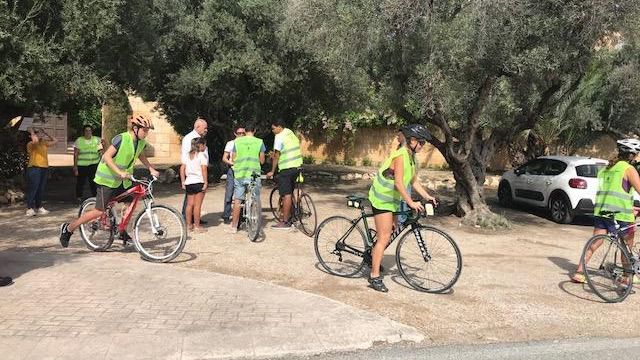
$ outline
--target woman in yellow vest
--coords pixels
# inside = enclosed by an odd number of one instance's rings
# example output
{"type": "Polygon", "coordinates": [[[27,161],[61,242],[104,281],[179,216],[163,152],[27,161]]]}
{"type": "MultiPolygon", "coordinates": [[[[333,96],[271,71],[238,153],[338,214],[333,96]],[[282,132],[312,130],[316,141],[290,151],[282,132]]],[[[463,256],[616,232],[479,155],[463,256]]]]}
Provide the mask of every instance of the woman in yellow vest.
{"type": "Polygon", "coordinates": [[[77,138],[74,144],[74,160],[73,173],[76,178],[76,198],[79,203],[82,199],[84,185],[88,180],[91,196],[96,196],[96,184],[94,181],[95,174],[102,155],[102,151],[103,147],[101,138],[92,135],[92,128],[89,124],[83,127],[83,136],[77,138]]]}
{"type": "MultiPolygon", "coordinates": [[[[60,241],[63,247],[67,247],[71,236],[76,228],[101,216],[105,209],[110,199],[126,191],[132,184],[130,179],[133,174],[135,160],[139,159],[148,169],[153,177],[160,175],[151,165],[143,152],[146,145],[145,139],[153,126],[151,120],[140,114],[134,114],[130,119],[131,127],[128,131],[115,136],[111,144],[102,157],[97,169],[94,181],[98,184],[95,208],[85,213],[79,218],[70,223],[61,224],[60,241]]],[[[126,233],[119,235],[123,241],[127,241],[129,237],[126,233]]]]}
{"type": "Polygon", "coordinates": [[[384,161],[372,183],[369,193],[369,201],[372,203],[377,239],[371,255],[372,261],[369,282],[372,288],[378,291],[385,292],[389,291],[383,283],[383,278],[380,274],[380,267],[383,255],[391,236],[395,222],[393,212],[400,211],[400,204],[403,199],[411,209],[421,212],[425,210],[420,202],[413,201],[407,191],[409,185],[425,200],[436,203],[436,199],[428,194],[426,190],[422,187],[416,175],[415,154],[420,151],[431,137],[427,128],[419,124],[405,125],[401,130],[405,141],[400,143],[397,149],[384,161]]]}
{"type": "MultiPolygon", "coordinates": [[[[637,171],[629,162],[635,159],[640,150],[640,139],[626,139],[617,141],[618,157],[610,161],[607,167],[598,172],[599,185],[594,208],[594,226],[593,235],[604,234],[616,231],[614,221],[602,216],[602,212],[615,212],[615,220],[623,227],[633,224],[635,220],[633,193],[634,189],[640,194],[640,177],[637,171]]],[[[573,282],[586,283],[581,261],[580,260],[577,269],[570,277],[573,282]]],[[[623,233],[623,238],[629,247],[633,247],[635,228],[631,227],[623,233]]],[[[595,244],[585,252],[585,263],[589,261],[593,253],[601,244],[595,244]]],[[[634,282],[638,278],[634,276],[634,282]]]]}

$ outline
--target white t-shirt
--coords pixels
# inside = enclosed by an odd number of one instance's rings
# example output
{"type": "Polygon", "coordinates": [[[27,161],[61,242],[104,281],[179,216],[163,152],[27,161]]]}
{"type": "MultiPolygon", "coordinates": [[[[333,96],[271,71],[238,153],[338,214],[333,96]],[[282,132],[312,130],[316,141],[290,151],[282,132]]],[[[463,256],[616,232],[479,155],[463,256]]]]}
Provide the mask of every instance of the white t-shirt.
{"type": "Polygon", "coordinates": [[[234,152],[234,147],[235,149],[234,140],[231,140],[227,142],[224,149],[224,152],[228,152],[231,156],[234,152]]]}
{"type": "Polygon", "coordinates": [[[199,152],[191,159],[189,155],[187,156],[187,160],[188,161],[184,162],[185,168],[185,185],[188,185],[200,183],[204,183],[204,179],[202,171],[202,166],[208,166],[208,161],[203,152],[199,152]]]}
{"type": "MultiPolygon", "coordinates": [[[[191,141],[195,138],[201,137],[194,129],[193,131],[189,133],[182,139],[181,150],[181,162],[185,164],[189,157],[189,153],[191,149],[191,141]]],[[[207,164],[208,166],[209,155],[208,151],[208,147],[205,147],[204,155],[207,160],[207,164]]]]}
{"type": "Polygon", "coordinates": [[[285,135],[284,137],[284,131],[282,131],[282,132],[276,135],[275,134],[274,143],[274,150],[276,150],[281,152],[283,150],[284,144],[285,135]]]}

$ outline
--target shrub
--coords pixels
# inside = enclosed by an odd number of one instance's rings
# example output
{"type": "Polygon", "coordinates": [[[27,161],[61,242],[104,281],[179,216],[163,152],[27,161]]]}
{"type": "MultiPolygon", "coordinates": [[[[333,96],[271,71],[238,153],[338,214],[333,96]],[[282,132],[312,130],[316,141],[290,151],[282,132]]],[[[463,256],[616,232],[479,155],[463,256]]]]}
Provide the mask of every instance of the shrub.
{"type": "Polygon", "coordinates": [[[362,166],[366,166],[368,167],[373,165],[372,160],[367,157],[366,157],[362,159],[362,166]]]}
{"type": "Polygon", "coordinates": [[[315,164],[315,158],[311,155],[305,155],[307,156],[303,156],[303,164],[315,164]]]}
{"type": "Polygon", "coordinates": [[[355,160],[351,159],[345,159],[344,161],[344,165],[347,166],[355,166],[356,164],[355,160]]]}

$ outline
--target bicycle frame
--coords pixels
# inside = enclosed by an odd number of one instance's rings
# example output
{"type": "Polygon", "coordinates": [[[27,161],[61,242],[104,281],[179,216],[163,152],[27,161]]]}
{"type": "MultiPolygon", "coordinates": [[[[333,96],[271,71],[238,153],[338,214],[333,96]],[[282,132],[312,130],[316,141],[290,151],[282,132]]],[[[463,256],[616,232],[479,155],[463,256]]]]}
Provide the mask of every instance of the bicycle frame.
{"type": "MultiPolygon", "coordinates": [[[[370,251],[374,245],[375,235],[372,236],[368,223],[367,219],[375,216],[374,214],[365,212],[364,208],[360,208],[361,215],[357,218],[352,220],[352,225],[336,243],[337,248],[339,243],[344,246],[340,249],[335,249],[341,251],[346,250],[357,256],[363,257],[365,252],[370,251]],[[342,240],[351,234],[351,233],[362,220],[367,240],[367,245],[364,252],[345,244],[342,240]]],[[[414,233],[418,242],[419,248],[425,261],[429,261],[431,257],[419,231],[415,231],[420,227],[416,220],[408,224],[403,223],[397,224],[385,249],[389,247],[400,235],[404,233],[406,229],[411,229],[414,233]]],[[[393,212],[393,216],[402,215],[413,215],[412,211],[393,212]]]]}
{"type": "MultiPolygon", "coordinates": [[[[118,232],[121,233],[125,231],[133,215],[133,213],[141,199],[145,202],[145,210],[150,218],[154,220],[151,214],[151,206],[153,202],[153,197],[150,190],[152,182],[157,179],[153,179],[147,184],[132,178],[137,184],[123,193],[113,198],[108,201],[107,209],[112,209],[118,202],[125,202],[129,197],[133,198],[126,210],[118,226],[118,232]]],[[[158,225],[155,220],[152,223],[154,234],[157,234],[158,225]]]]}

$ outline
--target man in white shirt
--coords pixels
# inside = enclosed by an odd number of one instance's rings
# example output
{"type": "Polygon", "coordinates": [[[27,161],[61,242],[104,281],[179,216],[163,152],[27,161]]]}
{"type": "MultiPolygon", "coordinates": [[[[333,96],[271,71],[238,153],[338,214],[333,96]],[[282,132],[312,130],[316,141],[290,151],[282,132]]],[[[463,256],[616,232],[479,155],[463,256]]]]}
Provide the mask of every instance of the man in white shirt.
{"type": "MultiPolygon", "coordinates": [[[[227,141],[224,151],[222,161],[228,166],[225,191],[224,208],[222,217],[224,224],[231,224],[232,207],[234,188],[234,173],[232,167],[234,164],[233,160],[234,146],[234,140],[227,141]]],[[[235,138],[246,135],[244,127],[240,125],[236,125],[234,133],[235,138]]]]}
{"type": "MultiPolygon", "coordinates": [[[[191,143],[192,139],[205,136],[208,130],[208,125],[206,119],[199,117],[195,120],[193,130],[182,138],[181,149],[181,163],[186,164],[189,157],[189,153],[191,149],[191,143]]],[[[183,217],[187,216],[186,215],[186,209],[187,197],[185,193],[182,210],[183,217]]],[[[205,147],[204,153],[208,166],[209,158],[208,147],[205,147]]],[[[201,220],[201,224],[206,224],[207,222],[201,220]]]]}

